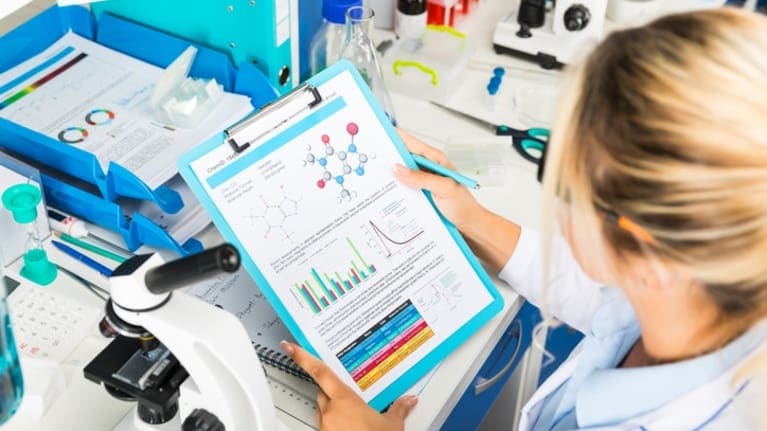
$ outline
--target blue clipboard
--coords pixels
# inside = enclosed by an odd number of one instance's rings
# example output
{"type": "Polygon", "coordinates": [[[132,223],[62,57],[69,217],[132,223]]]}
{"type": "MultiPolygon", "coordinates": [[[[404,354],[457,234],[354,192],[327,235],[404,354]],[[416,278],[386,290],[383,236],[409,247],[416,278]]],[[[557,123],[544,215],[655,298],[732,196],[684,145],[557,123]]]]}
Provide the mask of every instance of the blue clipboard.
{"type": "MultiPolygon", "coordinates": [[[[374,116],[383,128],[400,156],[409,167],[416,169],[416,164],[384,112],[355,68],[349,62],[341,61],[308,80],[307,84],[273,103],[272,108],[279,108],[292,99],[303,96],[302,104],[309,92],[314,99],[304,106],[309,109],[308,113],[297,122],[254,148],[248,148],[250,143],[234,138],[244,125],[239,124],[191,150],[179,159],[179,171],[208,212],[225,239],[231,242],[242,251],[247,250],[204,186],[203,181],[212,188],[223,183],[234,174],[248,169],[265,157],[293,141],[308,125],[320,123],[344,107],[343,97],[336,97],[323,102],[319,91],[324,83],[342,74],[350,73],[368,105],[372,108],[374,116]],[[220,151],[223,144],[233,156],[228,165],[211,175],[199,179],[193,166],[195,162],[216,150],[220,151]],[[314,105],[320,106],[313,111],[314,105]]],[[[433,348],[415,364],[410,367],[367,402],[374,408],[381,411],[407,390],[502,309],[503,300],[493,283],[456,228],[437,211],[429,194],[424,192],[432,207],[479,280],[486,291],[488,300],[482,308],[433,348]]],[[[248,253],[243,252],[243,263],[277,313],[301,345],[319,357],[316,347],[312,346],[296,319],[289,311],[276,291],[269,283],[261,270],[248,253]]],[[[270,108],[265,108],[244,122],[257,122],[270,112],[270,108]]],[[[328,285],[339,286],[335,281],[328,280],[328,285]]],[[[325,288],[315,272],[316,280],[325,288]]],[[[479,290],[472,293],[483,293],[479,290]]],[[[335,355],[341,361],[341,356],[335,355]]]]}

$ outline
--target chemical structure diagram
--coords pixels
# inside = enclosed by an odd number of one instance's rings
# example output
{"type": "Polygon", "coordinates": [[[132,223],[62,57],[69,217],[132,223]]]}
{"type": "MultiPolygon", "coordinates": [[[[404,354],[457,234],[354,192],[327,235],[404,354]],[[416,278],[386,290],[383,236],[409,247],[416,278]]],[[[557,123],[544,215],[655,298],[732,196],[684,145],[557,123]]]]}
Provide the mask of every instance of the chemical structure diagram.
{"type": "Polygon", "coordinates": [[[350,138],[350,142],[346,150],[337,150],[330,142],[330,136],[324,133],[321,137],[324,155],[316,156],[312,151],[312,145],[307,145],[307,155],[303,162],[303,166],[316,165],[323,169],[322,177],[316,182],[317,188],[324,189],[330,182],[334,182],[340,186],[341,190],[338,196],[338,203],[352,200],[358,194],[346,187],[347,177],[354,174],[362,177],[365,173],[365,164],[370,160],[375,159],[375,154],[368,154],[360,152],[354,141],[356,135],[360,132],[357,123],[349,122],[345,128],[350,138]],[[331,164],[338,166],[340,173],[335,174],[331,173],[331,164]],[[356,167],[352,165],[356,162],[356,167]]]}
{"type": "Polygon", "coordinates": [[[263,195],[258,196],[263,204],[260,209],[254,208],[249,208],[249,214],[244,217],[250,221],[252,227],[262,226],[266,225],[266,230],[264,234],[264,239],[268,239],[270,235],[274,230],[282,233],[282,240],[287,240],[292,241],[291,236],[294,234],[286,227],[286,223],[290,217],[297,216],[300,199],[294,199],[288,196],[284,186],[280,185],[282,196],[277,203],[269,202],[263,195]]]}

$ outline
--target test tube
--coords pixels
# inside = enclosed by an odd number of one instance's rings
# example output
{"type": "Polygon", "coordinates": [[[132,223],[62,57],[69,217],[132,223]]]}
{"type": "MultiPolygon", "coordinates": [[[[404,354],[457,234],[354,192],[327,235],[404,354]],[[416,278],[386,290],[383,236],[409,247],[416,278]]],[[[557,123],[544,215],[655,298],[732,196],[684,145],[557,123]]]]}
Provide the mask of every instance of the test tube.
{"type": "Polygon", "coordinates": [[[497,76],[492,77],[486,88],[485,101],[486,106],[489,111],[494,111],[496,106],[498,96],[497,95],[499,91],[500,87],[501,79],[497,76]]]}

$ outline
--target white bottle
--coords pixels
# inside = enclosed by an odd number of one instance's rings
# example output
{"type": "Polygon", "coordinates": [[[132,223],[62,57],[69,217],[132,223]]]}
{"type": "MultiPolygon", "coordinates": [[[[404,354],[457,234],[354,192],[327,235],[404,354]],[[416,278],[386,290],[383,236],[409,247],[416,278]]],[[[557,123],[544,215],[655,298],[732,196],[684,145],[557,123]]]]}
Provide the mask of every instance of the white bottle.
{"type": "Polygon", "coordinates": [[[312,76],[334,63],[339,59],[346,39],[345,16],[346,11],[351,7],[362,5],[362,0],[323,0],[322,13],[324,21],[317,31],[312,40],[310,47],[310,69],[312,76]]]}
{"type": "Polygon", "coordinates": [[[397,8],[395,22],[395,32],[400,39],[420,39],[427,27],[427,0],[397,0],[397,8]]]}

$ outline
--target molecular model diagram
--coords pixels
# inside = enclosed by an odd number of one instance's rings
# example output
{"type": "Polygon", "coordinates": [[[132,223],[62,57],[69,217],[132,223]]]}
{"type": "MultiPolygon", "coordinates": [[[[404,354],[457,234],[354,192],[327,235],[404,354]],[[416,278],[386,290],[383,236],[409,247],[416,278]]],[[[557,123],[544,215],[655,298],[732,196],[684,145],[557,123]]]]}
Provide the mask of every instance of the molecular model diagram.
{"type": "Polygon", "coordinates": [[[346,150],[337,151],[330,142],[330,136],[326,134],[321,135],[321,140],[324,150],[324,154],[315,157],[311,145],[307,146],[307,156],[303,162],[304,166],[317,165],[323,169],[322,177],[316,182],[317,188],[324,189],[330,182],[334,182],[340,186],[341,190],[337,202],[349,201],[356,197],[356,192],[347,188],[347,176],[354,175],[361,176],[365,175],[365,164],[370,160],[375,158],[375,154],[367,154],[360,152],[354,141],[356,135],[360,132],[357,123],[351,122],[346,125],[346,131],[350,138],[350,142],[346,150]],[[340,169],[340,173],[334,175],[331,171],[331,163],[340,169]]]}
{"type": "Polygon", "coordinates": [[[282,193],[282,198],[277,202],[270,202],[262,195],[259,196],[263,204],[260,209],[250,208],[249,214],[244,217],[250,221],[252,227],[256,227],[257,225],[266,226],[266,230],[264,234],[264,239],[268,239],[272,231],[278,231],[282,233],[282,240],[292,240],[293,233],[286,227],[286,223],[290,217],[297,217],[300,199],[289,198],[283,186],[280,186],[282,193]]]}

